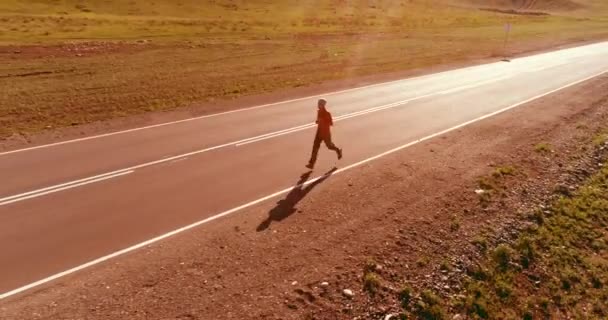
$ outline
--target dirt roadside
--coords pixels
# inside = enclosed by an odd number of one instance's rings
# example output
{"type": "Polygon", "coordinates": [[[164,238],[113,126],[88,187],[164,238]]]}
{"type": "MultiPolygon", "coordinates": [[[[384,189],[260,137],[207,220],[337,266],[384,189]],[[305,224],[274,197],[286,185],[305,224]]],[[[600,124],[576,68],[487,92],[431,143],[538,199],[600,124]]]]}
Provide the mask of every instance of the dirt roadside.
{"type": "MultiPolygon", "coordinates": [[[[0,152],[89,136],[179,120],[198,116],[271,103],[297,98],[317,95],[357,87],[451,70],[468,66],[499,61],[503,57],[490,57],[486,54],[472,54],[455,62],[446,60],[431,66],[392,72],[386,72],[364,76],[352,76],[347,79],[326,81],[301,87],[283,89],[261,94],[246,95],[236,98],[216,99],[188,105],[173,111],[154,111],[135,115],[120,117],[110,120],[100,121],[68,127],[52,128],[38,133],[14,135],[5,139],[0,138],[0,152]]],[[[593,43],[605,40],[605,37],[594,36],[568,39],[538,39],[532,42],[519,43],[509,48],[509,56],[514,58],[593,43]]],[[[121,48],[128,51],[132,48],[127,46],[127,49],[121,48]]],[[[120,50],[111,46],[111,50],[120,50]]],[[[142,50],[141,46],[137,46],[137,50],[142,50]]],[[[29,48],[38,54],[40,52],[29,48]]]]}
{"type": "Polygon", "coordinates": [[[472,240],[482,234],[499,235],[502,228],[516,222],[519,213],[551,196],[555,187],[580,167],[591,173],[595,164],[584,147],[608,119],[608,76],[596,79],[430,141],[422,143],[359,168],[330,178],[316,187],[303,199],[297,199],[294,213],[278,212],[282,220],[272,222],[268,228],[259,228],[277,205],[271,201],[126,256],[62,279],[42,288],[1,302],[0,309],[3,319],[307,319],[376,319],[387,313],[398,311],[395,293],[399,285],[406,283],[416,288],[443,285],[437,275],[441,261],[456,260],[466,264],[476,253],[472,240]],[[478,179],[500,166],[514,166],[522,173],[511,180],[508,194],[482,208],[477,193],[478,179]],[[385,289],[372,297],[363,291],[362,271],[371,259],[383,266],[380,272],[385,289]],[[553,153],[534,152],[539,142],[551,145],[553,153]],[[343,289],[353,290],[352,300],[343,295],[343,289]],[[456,219],[459,223],[457,230],[451,227],[456,219]]]}

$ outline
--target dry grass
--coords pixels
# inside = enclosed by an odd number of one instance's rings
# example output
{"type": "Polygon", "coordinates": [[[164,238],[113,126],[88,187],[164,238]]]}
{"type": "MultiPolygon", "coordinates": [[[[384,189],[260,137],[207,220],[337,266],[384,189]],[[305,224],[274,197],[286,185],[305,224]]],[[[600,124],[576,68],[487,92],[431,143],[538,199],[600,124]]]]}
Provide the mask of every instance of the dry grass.
{"type": "Polygon", "coordinates": [[[0,60],[0,138],[52,128],[81,124],[151,111],[172,109],[189,104],[308,85],[329,80],[413,69],[451,62],[464,62],[472,59],[502,55],[503,24],[507,21],[513,22],[512,48],[527,50],[541,48],[543,42],[566,43],[573,40],[592,39],[608,36],[608,19],[589,15],[582,20],[579,9],[574,16],[550,16],[536,17],[501,14],[445,5],[446,1],[405,0],[401,1],[231,1],[159,0],[152,3],[143,0],[82,2],[74,0],[44,1],[0,0],[0,60]],[[143,38],[152,42],[142,44],[143,38]]]}

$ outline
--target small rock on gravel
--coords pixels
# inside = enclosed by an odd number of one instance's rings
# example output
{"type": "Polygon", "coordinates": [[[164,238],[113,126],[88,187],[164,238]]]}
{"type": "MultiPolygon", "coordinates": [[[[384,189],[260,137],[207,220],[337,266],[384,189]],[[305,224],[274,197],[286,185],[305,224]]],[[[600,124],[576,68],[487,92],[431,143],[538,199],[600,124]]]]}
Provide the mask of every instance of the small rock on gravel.
{"type": "Polygon", "coordinates": [[[354,294],[352,290],[348,289],[344,289],[343,292],[344,296],[348,297],[349,298],[355,297],[354,296],[354,294]]]}

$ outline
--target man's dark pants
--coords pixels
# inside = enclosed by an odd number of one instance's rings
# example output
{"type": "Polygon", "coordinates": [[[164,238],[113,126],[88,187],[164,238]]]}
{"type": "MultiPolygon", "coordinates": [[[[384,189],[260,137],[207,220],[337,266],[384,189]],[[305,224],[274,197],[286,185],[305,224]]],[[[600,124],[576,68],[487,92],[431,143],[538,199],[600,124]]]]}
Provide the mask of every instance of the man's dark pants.
{"type": "Polygon", "coordinates": [[[316,162],[321,142],[324,142],[328,149],[335,151],[337,153],[339,152],[339,148],[335,146],[331,139],[331,135],[322,135],[317,132],[317,133],[314,140],[312,152],[309,164],[314,165],[316,162]]]}

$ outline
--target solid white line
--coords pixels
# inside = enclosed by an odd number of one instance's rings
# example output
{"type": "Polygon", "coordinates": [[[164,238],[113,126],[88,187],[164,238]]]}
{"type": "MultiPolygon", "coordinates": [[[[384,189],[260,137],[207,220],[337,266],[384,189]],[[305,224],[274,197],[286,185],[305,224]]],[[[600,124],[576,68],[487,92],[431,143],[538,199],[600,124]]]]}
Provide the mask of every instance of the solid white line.
{"type": "MultiPolygon", "coordinates": [[[[218,219],[286,193],[294,188],[290,187],[277,192],[207,218],[140,243],[70,269],[2,294],[0,294],[0,300],[2,300],[57,279],[106,261],[149,245],[218,219]]],[[[403,145],[337,170],[332,174],[337,174],[349,170],[399,151],[419,143],[453,131],[474,123],[491,117],[562,90],[571,87],[607,73],[607,70],[594,75],[528,99],[483,116],[474,119],[403,145]]],[[[307,185],[324,177],[320,176],[306,182],[301,185],[307,185]]]]}
{"type": "MultiPolygon", "coordinates": [[[[479,68],[480,69],[496,65],[501,65],[501,62],[486,63],[488,64],[475,65],[459,69],[455,69],[408,78],[378,83],[342,90],[287,100],[223,112],[195,117],[174,121],[113,132],[70,140],[20,149],[3,152],[0,152],[0,156],[39,149],[67,144],[122,134],[143,130],[176,124],[192,121],[219,116],[263,108],[316,98],[344,93],[364,89],[387,85],[402,82],[409,82],[431,77],[444,75],[455,72],[461,72],[479,68]]],[[[531,59],[529,58],[541,58],[550,55],[558,55],[567,52],[574,52],[588,48],[592,48],[596,46],[603,46],[607,42],[598,43],[576,47],[557,50],[551,52],[541,53],[536,55],[513,59],[512,62],[531,59]]]]}
{"type": "Polygon", "coordinates": [[[0,201],[0,206],[2,206],[21,201],[33,198],[66,190],[102,181],[118,177],[129,174],[135,172],[132,170],[118,173],[112,175],[108,175],[92,180],[87,180],[83,182],[75,184],[70,184],[64,187],[52,189],[48,191],[32,194],[31,195],[5,201],[0,201]]]}

